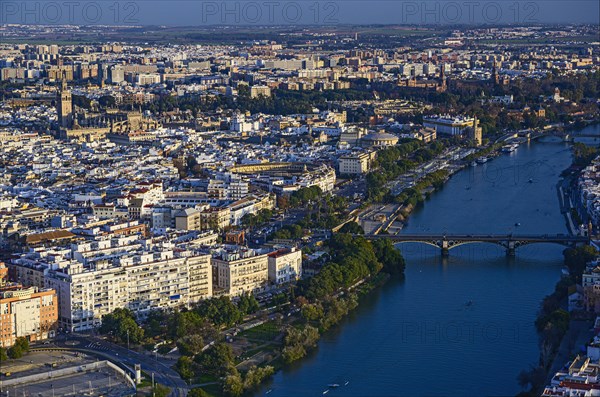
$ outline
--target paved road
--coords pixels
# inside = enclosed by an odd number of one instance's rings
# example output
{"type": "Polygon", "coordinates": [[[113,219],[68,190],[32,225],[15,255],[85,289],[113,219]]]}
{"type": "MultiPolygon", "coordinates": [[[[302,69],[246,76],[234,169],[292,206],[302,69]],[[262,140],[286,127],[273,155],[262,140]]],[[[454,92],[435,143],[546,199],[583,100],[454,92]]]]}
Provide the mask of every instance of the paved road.
{"type": "Polygon", "coordinates": [[[580,349],[590,341],[594,334],[592,329],[593,325],[593,322],[588,320],[571,320],[569,327],[569,329],[562,340],[556,355],[551,366],[546,384],[549,384],[554,374],[566,365],[576,354],[581,353],[586,354],[580,349]]]}
{"type": "Polygon", "coordinates": [[[135,364],[141,364],[142,370],[149,374],[154,373],[156,382],[163,384],[172,389],[171,396],[180,397],[187,396],[188,386],[185,381],[180,378],[179,374],[170,367],[169,362],[165,363],[162,358],[157,360],[153,355],[139,353],[114,344],[95,336],[71,334],[65,338],[56,339],[55,344],[57,347],[73,349],[81,349],[93,352],[106,357],[113,361],[122,363],[133,370],[135,364]]]}

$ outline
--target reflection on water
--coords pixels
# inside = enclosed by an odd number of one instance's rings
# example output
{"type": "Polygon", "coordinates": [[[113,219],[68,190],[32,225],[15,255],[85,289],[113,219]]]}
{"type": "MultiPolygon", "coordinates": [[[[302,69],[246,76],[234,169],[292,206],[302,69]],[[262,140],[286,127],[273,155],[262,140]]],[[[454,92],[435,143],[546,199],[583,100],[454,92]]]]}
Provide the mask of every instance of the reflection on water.
{"type": "MultiPolygon", "coordinates": [[[[516,378],[520,371],[537,362],[539,351],[533,322],[542,298],[551,292],[560,275],[563,246],[549,244],[536,244],[518,248],[516,257],[507,257],[503,248],[492,244],[469,244],[452,249],[448,258],[442,258],[437,248],[421,244],[408,243],[399,245],[407,261],[405,280],[392,281],[363,300],[359,308],[334,329],[323,336],[318,349],[305,360],[279,373],[259,394],[271,389],[270,396],[320,396],[327,390],[326,396],[454,395],[458,396],[513,395],[520,390],[516,378]],[[333,382],[341,387],[327,389],[333,382]]],[[[453,176],[446,186],[412,214],[403,233],[526,234],[550,234],[567,233],[565,221],[560,212],[556,187],[561,172],[570,165],[571,157],[568,145],[559,141],[536,143],[519,147],[515,153],[503,155],[491,162],[467,169],[453,176]]]]}

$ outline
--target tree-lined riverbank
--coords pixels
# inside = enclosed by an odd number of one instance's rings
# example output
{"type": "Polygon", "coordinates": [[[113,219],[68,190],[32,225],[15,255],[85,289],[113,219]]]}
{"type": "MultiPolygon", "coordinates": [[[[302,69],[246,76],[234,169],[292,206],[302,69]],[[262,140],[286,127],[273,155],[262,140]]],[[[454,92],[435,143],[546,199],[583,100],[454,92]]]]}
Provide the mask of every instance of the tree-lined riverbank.
{"type": "MultiPolygon", "coordinates": [[[[390,282],[370,294],[340,323],[340,327],[323,334],[316,350],[301,362],[275,374],[271,383],[261,390],[275,396],[297,396],[320,393],[327,383],[351,382],[335,390],[336,395],[424,394],[417,368],[427,367],[437,380],[428,384],[425,393],[432,395],[448,395],[448,384],[456,394],[468,395],[495,394],[499,395],[516,394],[520,389],[516,377],[522,369],[537,362],[539,354],[535,322],[540,302],[552,289],[559,278],[563,260],[561,246],[535,245],[518,249],[516,258],[506,258],[503,250],[490,245],[472,245],[453,249],[449,258],[443,259],[435,249],[420,245],[401,245],[407,264],[405,282],[390,282]]],[[[534,233],[542,231],[549,233],[566,233],[557,201],[548,200],[548,193],[553,197],[561,171],[569,166],[571,160],[569,148],[563,143],[540,143],[520,146],[515,153],[500,156],[491,162],[459,171],[441,189],[413,211],[403,232],[414,233],[445,231],[452,233],[534,233]],[[522,224],[517,231],[515,222],[522,224]]]]}

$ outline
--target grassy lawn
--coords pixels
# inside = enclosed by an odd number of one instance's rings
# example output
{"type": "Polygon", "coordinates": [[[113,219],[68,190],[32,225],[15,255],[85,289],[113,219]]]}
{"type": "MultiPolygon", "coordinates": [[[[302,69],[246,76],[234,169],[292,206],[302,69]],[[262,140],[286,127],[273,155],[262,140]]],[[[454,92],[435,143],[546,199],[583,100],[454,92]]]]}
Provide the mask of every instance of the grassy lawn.
{"type": "Polygon", "coordinates": [[[244,352],[244,356],[249,358],[260,352],[269,353],[274,352],[279,348],[279,344],[274,344],[270,343],[246,351],[244,352]]]}
{"type": "Polygon", "coordinates": [[[204,373],[199,377],[195,379],[194,383],[200,384],[204,383],[217,382],[220,380],[215,376],[207,373],[204,373]]]}
{"type": "Polygon", "coordinates": [[[219,384],[215,384],[211,385],[203,386],[201,388],[207,393],[211,396],[222,396],[223,394],[223,390],[221,385],[219,384]]]}
{"type": "Polygon", "coordinates": [[[263,341],[268,342],[272,341],[279,335],[281,331],[279,326],[274,323],[275,322],[270,321],[246,331],[241,332],[238,336],[241,336],[249,339],[263,341]]]}

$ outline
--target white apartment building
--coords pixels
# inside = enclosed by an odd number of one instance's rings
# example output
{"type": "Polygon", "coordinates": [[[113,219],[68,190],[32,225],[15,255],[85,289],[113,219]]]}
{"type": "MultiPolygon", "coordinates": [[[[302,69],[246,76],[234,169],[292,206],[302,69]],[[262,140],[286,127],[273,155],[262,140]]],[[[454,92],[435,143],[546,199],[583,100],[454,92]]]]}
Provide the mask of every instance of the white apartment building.
{"type": "Polygon", "coordinates": [[[278,285],[298,280],[302,275],[302,251],[295,248],[283,249],[268,254],[268,275],[270,281],[278,285]]]}
{"type": "Polygon", "coordinates": [[[249,183],[239,175],[230,173],[223,173],[217,175],[215,179],[209,180],[208,189],[207,187],[209,197],[221,200],[237,200],[241,199],[249,194],[249,183]]]}
{"type": "Polygon", "coordinates": [[[165,198],[163,188],[162,182],[141,182],[136,185],[136,189],[131,190],[129,193],[133,198],[143,199],[145,204],[155,204],[161,201],[165,198]]]}
{"type": "Polygon", "coordinates": [[[209,255],[192,249],[178,248],[167,242],[159,243],[134,236],[128,236],[101,240],[72,245],[70,249],[29,252],[12,261],[11,265],[21,283],[42,288],[52,288],[57,291],[60,327],[74,331],[86,330],[100,325],[102,316],[118,308],[128,308],[140,316],[153,309],[187,306],[212,296],[212,270],[209,255]]]}
{"type": "Polygon", "coordinates": [[[175,228],[174,213],[177,211],[170,207],[158,206],[152,207],[152,227],[155,232],[164,232],[168,228],[175,228]]]}
{"type": "Polygon", "coordinates": [[[306,187],[317,186],[324,192],[329,192],[333,190],[335,186],[336,178],[335,171],[333,168],[326,166],[321,166],[316,170],[308,175],[304,175],[298,182],[299,187],[306,187]]]}
{"type": "Polygon", "coordinates": [[[424,117],[423,122],[424,127],[434,128],[438,134],[451,135],[451,136],[462,135],[466,129],[473,126],[474,118],[465,116],[463,117],[458,116],[454,117],[446,115],[447,116],[438,116],[424,117]]]}
{"type": "Polygon", "coordinates": [[[230,129],[237,132],[244,133],[254,130],[258,129],[259,126],[257,122],[250,121],[246,120],[245,115],[241,114],[236,114],[232,119],[230,125],[230,129]]]}
{"type": "Polygon", "coordinates": [[[364,152],[362,153],[345,155],[340,157],[338,161],[339,170],[340,174],[365,174],[370,171],[373,158],[373,154],[364,152]]]}
{"type": "Polygon", "coordinates": [[[166,207],[193,207],[205,204],[216,205],[220,205],[220,199],[210,198],[207,193],[203,192],[187,192],[179,191],[177,192],[169,192],[165,193],[164,199],[160,201],[159,205],[166,207]]]}
{"type": "Polygon", "coordinates": [[[219,253],[211,259],[214,273],[216,277],[216,285],[228,295],[233,296],[239,296],[247,292],[256,293],[260,292],[264,290],[269,280],[268,271],[268,253],[261,254],[258,250],[246,249],[236,247],[229,250],[225,250],[219,253]]]}

